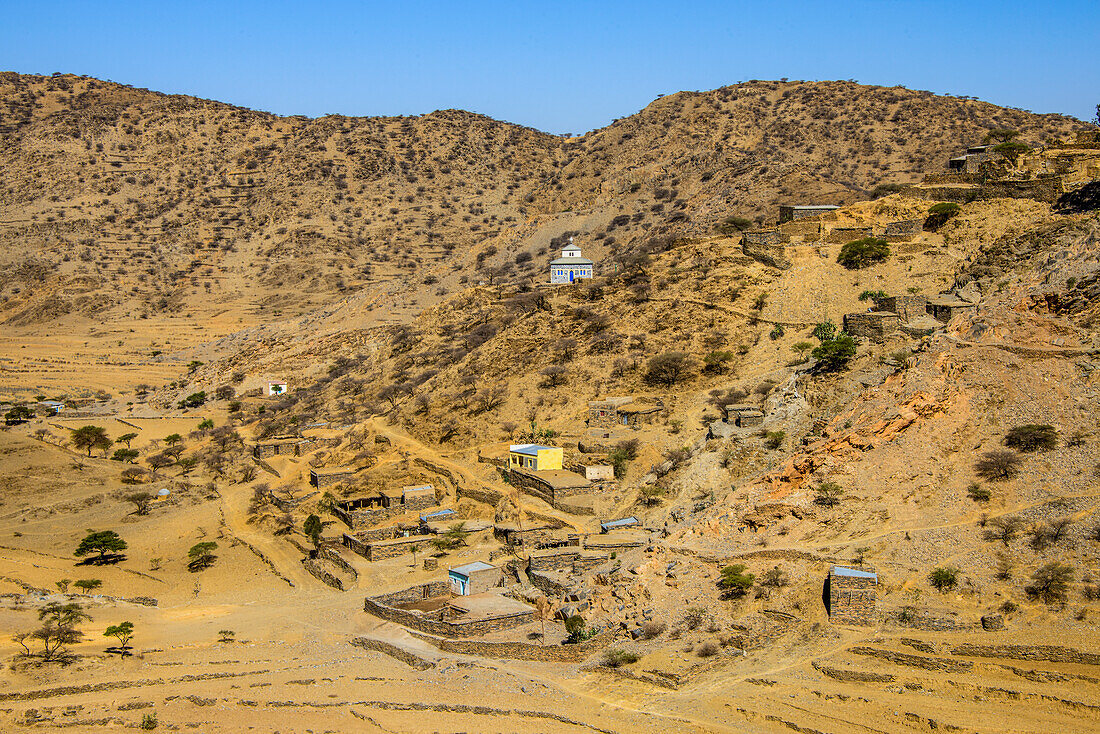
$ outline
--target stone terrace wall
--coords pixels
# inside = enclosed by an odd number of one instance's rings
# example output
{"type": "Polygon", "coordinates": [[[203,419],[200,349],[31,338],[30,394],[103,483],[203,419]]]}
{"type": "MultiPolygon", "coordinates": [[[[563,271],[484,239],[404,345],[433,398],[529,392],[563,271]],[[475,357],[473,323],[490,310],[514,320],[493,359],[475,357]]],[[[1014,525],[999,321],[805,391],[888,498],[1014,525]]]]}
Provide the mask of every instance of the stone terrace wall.
{"type": "Polygon", "coordinates": [[[581,662],[607,647],[617,639],[618,633],[612,630],[605,630],[594,637],[582,643],[563,645],[536,645],[520,642],[491,642],[464,640],[441,639],[415,632],[410,633],[445,652],[486,657],[549,662],[581,662]]]}
{"type": "Polygon", "coordinates": [[[742,249],[745,255],[764,264],[780,269],[788,269],[793,265],[786,255],[786,250],[783,244],[784,235],[778,231],[743,232],[742,249]]]}
{"type": "Polygon", "coordinates": [[[872,229],[869,227],[836,227],[829,232],[824,241],[831,244],[843,244],[872,236],[872,229]]]}
{"type": "Polygon", "coordinates": [[[303,558],[302,563],[306,570],[312,575],[327,585],[341,591],[345,590],[342,581],[331,573],[322,567],[316,560],[308,558],[303,558]]]}

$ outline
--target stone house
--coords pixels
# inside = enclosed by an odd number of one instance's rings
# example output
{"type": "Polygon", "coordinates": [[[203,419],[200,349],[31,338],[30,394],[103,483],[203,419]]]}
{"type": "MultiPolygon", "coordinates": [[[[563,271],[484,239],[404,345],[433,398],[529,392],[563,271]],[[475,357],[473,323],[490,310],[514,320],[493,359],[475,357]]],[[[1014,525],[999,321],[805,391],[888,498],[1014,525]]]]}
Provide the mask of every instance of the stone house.
{"type": "Polygon", "coordinates": [[[448,578],[452,593],[458,596],[466,596],[487,591],[501,585],[503,578],[503,574],[500,568],[481,561],[475,561],[448,570],[448,578]]]}
{"type": "Polygon", "coordinates": [[[779,205],[779,217],[778,221],[780,224],[835,211],[840,208],[838,205],[779,205]]]}
{"type": "Polygon", "coordinates": [[[871,311],[867,312],[846,314],[843,319],[843,330],[854,337],[866,338],[874,342],[881,342],[900,327],[901,322],[897,314],[887,311],[871,311]]]}
{"type": "Polygon", "coordinates": [[[874,625],[876,620],[876,598],[878,578],[875,572],[833,565],[828,578],[829,619],[835,624],[870,626],[874,625]]]}
{"type": "Polygon", "coordinates": [[[976,312],[977,304],[972,302],[962,300],[950,294],[942,294],[928,299],[927,310],[932,317],[943,323],[948,323],[958,314],[972,314],[976,312]]]}
{"type": "Polygon", "coordinates": [[[52,400],[45,400],[37,403],[37,410],[40,414],[49,415],[57,415],[63,412],[65,406],[64,402],[52,400]]]}
{"type": "Polygon", "coordinates": [[[927,296],[918,294],[909,294],[897,296],[890,296],[876,300],[875,311],[894,312],[902,323],[907,323],[927,314],[927,308],[928,300],[927,296]]]}
{"type": "Polygon", "coordinates": [[[384,489],[374,494],[341,501],[334,504],[333,513],[350,527],[355,528],[378,523],[395,516],[414,512],[419,513],[438,504],[433,485],[420,486],[407,486],[400,489],[384,489]]]}
{"type": "Polygon", "coordinates": [[[350,480],[355,475],[355,469],[351,467],[334,467],[322,469],[311,469],[310,474],[310,485],[320,489],[324,489],[350,480]]]}
{"type": "Polygon", "coordinates": [[[610,397],[603,400],[589,402],[589,416],[588,421],[590,426],[606,426],[619,425],[636,428],[643,424],[650,423],[664,411],[664,405],[662,401],[654,398],[630,396],[610,397]]]}
{"type": "Polygon", "coordinates": [[[595,485],[586,478],[575,473],[559,469],[535,471],[517,468],[511,468],[508,473],[509,482],[514,486],[529,494],[541,498],[552,506],[561,509],[566,498],[589,493],[593,491],[595,485]]]}
{"type": "Polygon", "coordinates": [[[550,266],[550,284],[565,284],[593,277],[594,262],[582,256],[581,249],[573,243],[572,237],[569,243],[561,251],[561,256],[551,261],[550,266]]]}
{"type": "Polygon", "coordinates": [[[253,457],[260,459],[265,459],[274,456],[282,455],[295,456],[300,455],[299,444],[303,442],[302,439],[294,438],[285,438],[266,441],[260,441],[253,445],[253,457]]]}
{"type": "MultiPolygon", "coordinates": [[[[416,546],[423,550],[427,548],[430,538],[423,535],[394,535],[393,537],[376,540],[371,539],[369,535],[365,538],[359,536],[363,534],[350,535],[345,533],[342,537],[341,544],[372,562],[395,557],[412,552],[412,548],[416,546]]],[[[395,528],[394,533],[402,532],[395,528]]]]}
{"type": "Polygon", "coordinates": [[[739,404],[733,404],[724,406],[725,418],[725,422],[734,424],[738,427],[744,428],[762,425],[765,415],[763,411],[756,406],[739,404]]]}
{"type": "Polygon", "coordinates": [[[562,470],[564,453],[562,448],[545,446],[534,444],[519,444],[510,446],[509,450],[508,465],[510,469],[524,469],[532,471],[562,470]]]}
{"type": "Polygon", "coordinates": [[[911,239],[922,232],[924,220],[920,219],[912,219],[910,220],[903,220],[887,223],[883,231],[882,237],[891,242],[906,241],[911,239]]]}

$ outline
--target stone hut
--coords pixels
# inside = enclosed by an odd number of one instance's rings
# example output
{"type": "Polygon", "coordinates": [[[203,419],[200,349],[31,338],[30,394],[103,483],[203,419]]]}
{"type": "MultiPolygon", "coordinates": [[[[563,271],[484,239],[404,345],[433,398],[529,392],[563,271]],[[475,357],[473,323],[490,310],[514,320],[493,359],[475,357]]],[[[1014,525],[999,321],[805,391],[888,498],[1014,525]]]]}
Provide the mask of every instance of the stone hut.
{"type": "Polygon", "coordinates": [[[787,257],[784,243],[786,239],[785,235],[777,229],[771,230],[745,231],[742,235],[742,250],[746,256],[770,266],[781,269],[787,269],[791,267],[791,262],[787,257]]]}
{"type": "Polygon", "coordinates": [[[816,216],[821,214],[835,211],[841,208],[837,205],[780,205],[778,222],[781,223],[789,222],[808,217],[816,216]]]}
{"type": "Polygon", "coordinates": [[[253,445],[253,457],[260,459],[265,459],[274,456],[282,455],[297,456],[300,454],[299,445],[302,441],[296,438],[285,438],[266,441],[260,441],[253,445]]]}
{"type": "Polygon", "coordinates": [[[949,294],[929,298],[926,310],[937,320],[943,323],[949,323],[957,314],[972,314],[976,312],[977,304],[972,302],[962,300],[949,294]]]}
{"type": "Polygon", "coordinates": [[[437,502],[434,486],[430,485],[408,486],[402,488],[401,501],[404,512],[419,512],[425,509],[436,506],[437,502]]]}
{"type": "Polygon", "coordinates": [[[872,311],[868,312],[847,314],[843,318],[844,331],[853,336],[857,337],[866,338],[874,342],[882,342],[888,336],[899,328],[901,322],[897,314],[887,311],[872,311]]]}
{"type": "Polygon", "coordinates": [[[349,480],[355,475],[355,469],[351,467],[333,467],[324,469],[312,469],[310,473],[310,485],[320,489],[324,489],[349,480]]]}
{"type": "Polygon", "coordinates": [[[927,296],[916,294],[908,294],[897,296],[889,296],[876,301],[875,311],[894,312],[904,324],[927,314],[927,308],[928,300],[927,296]]]}
{"type": "Polygon", "coordinates": [[[876,599],[878,579],[876,572],[856,569],[840,566],[832,566],[828,579],[829,619],[835,624],[870,626],[874,625],[876,620],[876,599]]]}
{"type": "Polygon", "coordinates": [[[750,405],[727,405],[724,409],[726,423],[732,423],[738,427],[745,428],[758,426],[763,423],[765,415],[763,411],[756,406],[750,405]]]}
{"type": "Polygon", "coordinates": [[[503,574],[500,568],[481,561],[475,561],[448,570],[448,578],[452,593],[458,596],[466,596],[487,591],[501,585],[503,578],[503,574]]]}
{"type": "Polygon", "coordinates": [[[844,244],[872,236],[872,227],[834,227],[828,234],[825,239],[826,242],[832,244],[844,244]]]}
{"type": "Polygon", "coordinates": [[[554,507],[562,509],[563,504],[568,506],[567,498],[582,494],[587,494],[593,491],[595,485],[586,478],[575,473],[563,470],[551,470],[535,471],[513,468],[508,472],[509,483],[528,494],[541,498],[554,507]]]}
{"type": "Polygon", "coordinates": [[[636,428],[643,424],[652,423],[654,419],[664,411],[664,405],[661,400],[653,398],[630,396],[610,397],[603,400],[589,402],[589,426],[608,426],[619,425],[636,428]]]}

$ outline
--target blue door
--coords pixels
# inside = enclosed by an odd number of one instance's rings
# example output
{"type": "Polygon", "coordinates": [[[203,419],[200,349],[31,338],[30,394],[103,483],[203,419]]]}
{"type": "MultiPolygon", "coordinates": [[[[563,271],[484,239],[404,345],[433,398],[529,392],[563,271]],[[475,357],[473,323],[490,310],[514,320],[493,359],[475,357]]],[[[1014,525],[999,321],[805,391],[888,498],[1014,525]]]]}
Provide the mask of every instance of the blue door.
{"type": "Polygon", "coordinates": [[[571,268],[569,271],[569,282],[572,283],[574,282],[574,272],[571,268]]]}

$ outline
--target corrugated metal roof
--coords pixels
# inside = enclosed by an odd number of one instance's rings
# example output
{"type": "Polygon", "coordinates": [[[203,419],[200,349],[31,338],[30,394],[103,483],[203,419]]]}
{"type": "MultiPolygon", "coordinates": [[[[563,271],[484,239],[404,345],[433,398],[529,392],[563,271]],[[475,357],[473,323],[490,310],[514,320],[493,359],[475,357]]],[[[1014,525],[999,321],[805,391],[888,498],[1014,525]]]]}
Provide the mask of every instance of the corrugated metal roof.
{"type": "Polygon", "coordinates": [[[838,566],[832,566],[832,573],[839,576],[875,579],[877,582],[877,573],[868,571],[838,566]]]}
{"type": "Polygon", "coordinates": [[[420,516],[420,520],[425,522],[435,518],[446,517],[455,514],[453,509],[445,509],[420,516]]]}
{"type": "Polygon", "coordinates": [[[614,527],[618,527],[626,525],[638,524],[639,520],[632,516],[628,517],[601,523],[601,527],[607,528],[614,527]]]}
{"type": "Polygon", "coordinates": [[[555,447],[533,444],[520,444],[518,445],[511,445],[509,450],[513,453],[518,453],[526,455],[536,456],[539,450],[549,450],[555,447]]]}
{"type": "Polygon", "coordinates": [[[488,570],[496,568],[490,564],[480,561],[476,561],[457,567],[449,569],[449,572],[457,573],[464,576],[468,576],[474,572],[488,570]]]}

